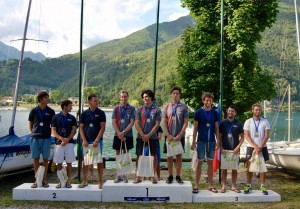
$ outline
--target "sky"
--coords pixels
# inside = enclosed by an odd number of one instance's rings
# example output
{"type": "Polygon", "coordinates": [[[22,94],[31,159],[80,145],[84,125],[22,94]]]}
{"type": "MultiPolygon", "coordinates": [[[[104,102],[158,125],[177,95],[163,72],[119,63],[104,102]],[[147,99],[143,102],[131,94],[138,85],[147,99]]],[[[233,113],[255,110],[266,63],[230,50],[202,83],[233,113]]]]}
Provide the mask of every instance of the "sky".
{"type": "MultiPolygon", "coordinates": [[[[80,12],[81,0],[32,0],[31,10],[27,35],[27,39],[35,39],[48,41],[49,42],[26,41],[25,51],[41,52],[48,57],[58,57],[67,54],[71,54],[79,52],[80,36],[80,12]]],[[[152,24],[156,23],[157,0],[84,0],[84,7],[83,49],[87,48],[101,42],[124,37],[136,31],[144,28],[152,24]]],[[[0,6],[1,10],[0,17],[0,41],[6,44],[21,50],[22,41],[11,41],[22,38],[24,29],[29,0],[0,0],[0,6]]],[[[182,8],[180,0],[160,0],[160,22],[172,21],[189,14],[189,12],[186,8],[182,8]]]]}

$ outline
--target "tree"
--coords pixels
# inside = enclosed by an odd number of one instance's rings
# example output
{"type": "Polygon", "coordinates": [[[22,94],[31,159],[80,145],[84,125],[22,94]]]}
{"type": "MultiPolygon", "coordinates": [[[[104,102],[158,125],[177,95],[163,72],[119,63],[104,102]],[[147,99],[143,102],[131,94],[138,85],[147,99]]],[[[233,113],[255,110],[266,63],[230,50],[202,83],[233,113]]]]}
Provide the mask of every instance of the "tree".
{"type": "Polygon", "coordinates": [[[51,92],[50,99],[52,103],[56,103],[56,104],[63,100],[64,98],[64,94],[59,90],[54,90],[51,92]]]}
{"type": "MultiPolygon", "coordinates": [[[[238,107],[240,118],[245,119],[246,115],[241,115],[250,109],[253,103],[272,98],[276,95],[276,89],[274,83],[274,78],[265,70],[260,67],[258,63],[258,59],[255,49],[255,44],[261,40],[261,33],[275,22],[278,11],[278,0],[266,0],[262,1],[254,0],[224,0],[224,67],[223,72],[224,86],[223,90],[224,94],[223,107],[226,108],[233,103],[238,107]]],[[[201,106],[201,96],[203,91],[214,93],[216,103],[220,97],[220,71],[219,67],[220,59],[220,0],[216,1],[206,0],[182,0],[182,5],[188,8],[197,22],[193,28],[188,27],[182,37],[183,43],[179,50],[178,55],[179,62],[178,69],[180,76],[178,82],[183,88],[183,97],[188,105],[196,109],[201,106]]]]}

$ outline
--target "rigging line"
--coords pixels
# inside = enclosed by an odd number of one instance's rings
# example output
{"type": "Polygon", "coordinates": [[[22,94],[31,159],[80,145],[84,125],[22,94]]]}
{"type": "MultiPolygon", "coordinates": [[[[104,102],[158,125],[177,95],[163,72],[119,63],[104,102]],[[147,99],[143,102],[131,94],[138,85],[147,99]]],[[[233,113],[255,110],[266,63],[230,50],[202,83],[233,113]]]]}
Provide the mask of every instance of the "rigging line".
{"type": "MultiPolygon", "coordinates": [[[[50,41],[45,40],[37,39],[26,38],[25,40],[28,40],[40,42],[44,42],[48,43],[50,41]]],[[[10,40],[10,42],[13,42],[22,40],[24,39],[20,38],[18,39],[10,40]]]]}
{"type": "MultiPolygon", "coordinates": [[[[283,97],[282,98],[279,106],[276,112],[274,117],[271,122],[271,127],[275,127],[276,124],[279,116],[280,111],[282,108],[284,100],[288,90],[288,89],[287,87],[283,97]]],[[[271,134],[272,133],[276,130],[271,130],[271,134]]]]}

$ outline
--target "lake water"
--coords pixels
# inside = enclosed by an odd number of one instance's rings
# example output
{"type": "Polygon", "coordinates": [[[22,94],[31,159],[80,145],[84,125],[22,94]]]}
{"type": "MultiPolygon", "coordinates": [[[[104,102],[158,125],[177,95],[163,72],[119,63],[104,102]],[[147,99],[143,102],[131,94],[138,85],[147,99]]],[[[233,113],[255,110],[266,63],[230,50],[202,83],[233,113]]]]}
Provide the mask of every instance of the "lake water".
{"type": "MultiPolygon", "coordinates": [[[[106,157],[115,157],[115,150],[112,149],[112,146],[114,134],[114,130],[112,126],[111,120],[112,112],[110,111],[105,111],[107,123],[106,124],[106,129],[104,134],[103,149],[103,156],[106,157]]],[[[15,131],[16,135],[20,136],[25,135],[30,133],[28,126],[28,119],[29,111],[17,111],[16,113],[15,126],[15,131]]],[[[12,111],[8,110],[0,110],[0,115],[1,113],[2,117],[0,125],[0,137],[8,134],[8,131],[10,126],[12,114],[12,111]]],[[[186,147],[185,152],[183,155],[184,158],[191,158],[192,154],[190,148],[190,144],[187,140],[186,143],[186,147]]],[[[106,164],[108,168],[112,168],[116,166],[114,162],[107,162],[106,164]]],[[[134,147],[130,152],[133,157],[135,157],[135,141],[134,143],[134,147]]],[[[134,140],[135,140],[137,133],[135,128],[133,128],[134,140]]],[[[160,143],[161,150],[162,152],[163,144],[163,140],[161,140],[160,143]]],[[[190,167],[190,163],[184,163],[184,167],[190,167]]],[[[162,153],[161,152],[161,157],[164,158],[166,157],[166,154],[162,153]]],[[[75,115],[75,112],[71,112],[71,114],[75,115]]],[[[166,165],[166,163],[161,163],[161,165],[166,165]]]]}

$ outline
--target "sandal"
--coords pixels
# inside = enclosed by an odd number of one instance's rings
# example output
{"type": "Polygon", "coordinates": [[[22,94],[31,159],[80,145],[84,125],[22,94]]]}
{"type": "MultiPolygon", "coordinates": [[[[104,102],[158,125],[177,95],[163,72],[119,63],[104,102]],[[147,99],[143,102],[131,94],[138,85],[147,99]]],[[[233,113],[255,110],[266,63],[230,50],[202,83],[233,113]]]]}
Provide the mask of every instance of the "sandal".
{"type": "Polygon", "coordinates": [[[230,191],[232,191],[237,193],[241,193],[241,191],[239,189],[235,188],[230,191]]]}
{"type": "Polygon", "coordinates": [[[37,188],[38,186],[36,182],[32,184],[31,187],[32,188],[37,188]]]}
{"type": "Polygon", "coordinates": [[[135,179],[136,180],[132,182],[135,184],[137,184],[142,182],[142,180],[138,177],[135,179]]]}
{"type": "Polygon", "coordinates": [[[42,187],[47,188],[49,187],[49,184],[47,182],[43,181],[42,183],[42,187]]]}
{"type": "Polygon", "coordinates": [[[226,191],[226,189],[222,188],[220,191],[220,193],[225,193],[226,191]]]}
{"type": "Polygon", "coordinates": [[[60,182],[57,186],[56,184],[56,188],[58,189],[61,188],[61,184],[60,182]]]}
{"type": "Polygon", "coordinates": [[[199,189],[197,188],[193,188],[192,193],[196,194],[199,193],[199,189]]]}
{"type": "Polygon", "coordinates": [[[67,181],[65,187],[68,188],[72,188],[72,185],[69,183],[67,181]]]}
{"type": "Polygon", "coordinates": [[[151,181],[152,183],[153,184],[157,184],[157,182],[156,178],[152,177],[151,181]]]}
{"type": "Polygon", "coordinates": [[[213,188],[209,188],[208,190],[214,193],[218,193],[218,190],[216,188],[212,187],[213,188]]]}
{"type": "Polygon", "coordinates": [[[77,186],[79,187],[77,188],[83,188],[89,185],[87,184],[89,183],[85,183],[83,182],[77,186]]]}

